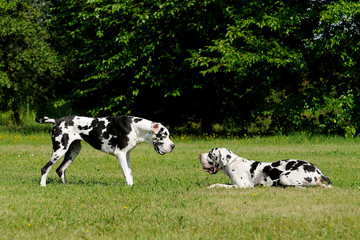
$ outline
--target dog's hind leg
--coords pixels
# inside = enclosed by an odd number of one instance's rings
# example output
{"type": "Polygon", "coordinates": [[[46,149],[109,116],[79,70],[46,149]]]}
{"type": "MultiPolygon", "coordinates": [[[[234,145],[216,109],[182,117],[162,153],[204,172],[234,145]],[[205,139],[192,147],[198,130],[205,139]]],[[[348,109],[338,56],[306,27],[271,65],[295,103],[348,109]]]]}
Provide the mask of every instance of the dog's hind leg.
{"type": "Polygon", "coordinates": [[[59,150],[53,151],[53,152],[48,163],[41,169],[41,180],[40,185],[44,187],[46,186],[46,180],[47,176],[51,169],[62,156],[66,153],[67,149],[57,149],[59,150]]]}
{"type": "Polygon", "coordinates": [[[65,173],[67,169],[74,160],[78,155],[81,149],[81,141],[79,140],[77,140],[72,143],[71,144],[68,150],[65,155],[64,159],[60,166],[58,167],[56,171],[59,176],[62,180],[64,184],[68,183],[66,178],[65,173]]]}
{"type": "Polygon", "coordinates": [[[301,187],[305,186],[304,183],[305,181],[303,177],[296,172],[287,171],[287,172],[282,173],[279,178],[279,180],[280,186],[287,187],[301,187]]]}
{"type": "Polygon", "coordinates": [[[319,186],[327,188],[332,188],[332,184],[329,178],[324,175],[321,175],[321,178],[318,178],[317,182],[319,186]],[[325,181],[327,185],[326,186],[323,182],[325,181]]]}

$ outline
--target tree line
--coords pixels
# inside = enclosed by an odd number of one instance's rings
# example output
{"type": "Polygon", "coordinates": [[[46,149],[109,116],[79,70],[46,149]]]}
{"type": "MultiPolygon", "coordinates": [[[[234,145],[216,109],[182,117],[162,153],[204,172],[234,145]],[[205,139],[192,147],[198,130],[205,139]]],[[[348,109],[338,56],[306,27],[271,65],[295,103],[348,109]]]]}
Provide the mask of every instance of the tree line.
{"type": "Polygon", "coordinates": [[[73,114],[97,116],[129,114],[163,122],[178,132],[196,133],[209,132],[270,134],[277,132],[288,133],[298,131],[354,136],[359,133],[360,43],[360,5],[359,1],[296,0],[292,1],[270,0],[172,0],[127,1],[95,0],[80,1],[72,0],[15,0],[0,2],[0,112],[11,112],[15,122],[21,122],[20,109],[26,108],[41,114],[59,117],[65,114],[73,114]]]}

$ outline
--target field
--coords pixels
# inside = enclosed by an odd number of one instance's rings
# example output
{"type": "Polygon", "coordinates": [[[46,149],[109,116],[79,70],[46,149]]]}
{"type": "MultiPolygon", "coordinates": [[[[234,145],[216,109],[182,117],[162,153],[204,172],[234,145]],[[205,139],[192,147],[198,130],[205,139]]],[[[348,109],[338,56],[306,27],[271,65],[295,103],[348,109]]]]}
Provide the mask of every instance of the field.
{"type": "Polygon", "coordinates": [[[147,144],[142,144],[132,151],[132,165],[135,186],[126,187],[119,165],[114,157],[94,150],[84,142],[81,153],[67,171],[69,185],[62,184],[54,171],[60,162],[53,168],[48,177],[46,188],[39,187],[40,169],[49,159],[51,152],[51,141],[49,136],[44,134],[24,135],[13,133],[0,133],[0,239],[360,239],[360,138],[348,139],[337,137],[309,136],[305,134],[291,136],[224,138],[209,136],[201,139],[185,136],[179,136],[174,139],[176,146],[173,153],[160,156],[147,144]],[[214,183],[231,183],[224,174],[209,175],[203,171],[198,159],[199,153],[208,151],[213,147],[227,147],[240,156],[261,161],[272,161],[290,158],[307,160],[318,166],[333,182],[333,189],[315,188],[264,188],[258,187],[251,189],[208,189],[207,186],[214,183]]]}

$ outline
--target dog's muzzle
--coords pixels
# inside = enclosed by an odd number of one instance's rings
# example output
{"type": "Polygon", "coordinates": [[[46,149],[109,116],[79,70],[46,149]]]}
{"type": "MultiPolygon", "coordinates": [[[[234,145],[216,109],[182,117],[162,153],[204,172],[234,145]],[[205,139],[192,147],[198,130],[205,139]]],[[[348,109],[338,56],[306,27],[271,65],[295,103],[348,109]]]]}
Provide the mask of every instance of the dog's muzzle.
{"type": "Polygon", "coordinates": [[[204,171],[209,173],[212,174],[216,174],[218,172],[217,163],[214,162],[213,165],[210,165],[208,161],[207,162],[207,158],[208,154],[206,153],[202,153],[204,154],[200,154],[199,159],[200,157],[200,163],[202,164],[203,168],[204,171]]]}
{"type": "Polygon", "coordinates": [[[212,174],[216,174],[218,171],[218,169],[213,167],[209,168],[204,168],[203,166],[203,169],[204,171],[209,173],[212,174]]]}
{"type": "Polygon", "coordinates": [[[164,154],[172,152],[175,147],[175,144],[172,143],[169,147],[167,151],[161,149],[160,146],[160,145],[164,145],[162,144],[158,144],[154,143],[153,146],[156,152],[161,155],[165,155],[164,154]]]}

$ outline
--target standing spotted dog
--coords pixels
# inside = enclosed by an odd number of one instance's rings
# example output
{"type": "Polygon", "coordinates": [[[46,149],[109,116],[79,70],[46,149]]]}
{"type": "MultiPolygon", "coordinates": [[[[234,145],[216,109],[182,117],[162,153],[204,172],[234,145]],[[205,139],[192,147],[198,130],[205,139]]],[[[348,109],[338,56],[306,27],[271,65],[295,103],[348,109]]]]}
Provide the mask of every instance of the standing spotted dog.
{"type": "Polygon", "coordinates": [[[81,148],[81,139],[87,142],[94,148],[110,154],[115,155],[124,175],[127,185],[133,185],[133,180],[130,162],[130,151],[143,141],[152,144],[157,153],[161,155],[172,152],[175,146],[169,137],[170,135],[168,129],[161,124],[157,123],[141,118],[129,116],[113,116],[101,118],[95,118],[72,116],[68,116],[58,119],[51,119],[47,117],[36,117],[35,121],[38,123],[50,123],[54,125],[51,136],[53,145],[53,151],[50,160],[41,170],[41,186],[46,186],[46,179],[48,174],[51,169],[60,158],[65,155],[64,159],[60,166],[55,170],[65,184],[67,181],[65,175],[66,170],[80,152],[81,148]]]}
{"type": "Polygon", "coordinates": [[[292,159],[286,160],[282,160],[271,163],[267,163],[250,160],[237,156],[229,150],[225,148],[214,148],[208,153],[200,154],[200,161],[205,172],[209,172],[211,174],[215,174],[220,171],[229,176],[233,183],[231,185],[223,184],[215,184],[210,186],[210,188],[217,187],[222,187],[229,188],[234,187],[245,188],[259,186],[280,186],[284,187],[291,186],[305,187],[310,186],[317,186],[332,187],[331,182],[328,177],[322,174],[318,168],[312,164],[306,161],[292,159]],[[328,185],[323,184],[324,180],[328,185]]]}

